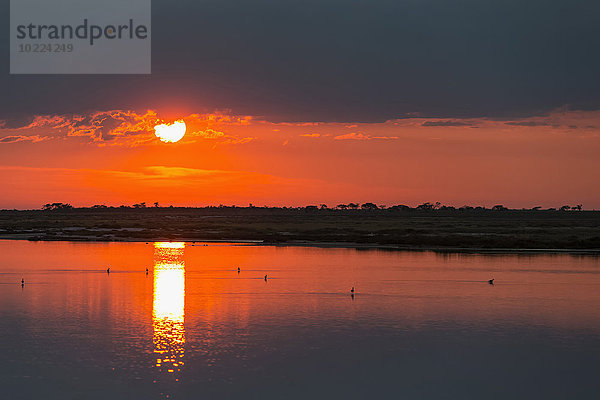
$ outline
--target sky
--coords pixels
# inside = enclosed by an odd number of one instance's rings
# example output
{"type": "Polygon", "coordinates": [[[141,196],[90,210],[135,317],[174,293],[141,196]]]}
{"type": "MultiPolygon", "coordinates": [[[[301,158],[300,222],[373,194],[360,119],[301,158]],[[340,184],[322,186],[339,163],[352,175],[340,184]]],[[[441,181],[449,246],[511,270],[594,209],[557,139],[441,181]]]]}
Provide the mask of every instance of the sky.
{"type": "MultiPolygon", "coordinates": [[[[152,1],[152,75],[9,75],[8,29],[0,30],[0,165],[0,208],[38,208],[46,202],[68,202],[74,205],[152,203],[194,206],[226,204],[284,205],[329,204],[370,201],[379,204],[417,204],[436,201],[457,206],[503,204],[515,208],[583,204],[586,209],[600,208],[600,134],[600,54],[597,50],[600,26],[597,22],[600,4],[592,1],[352,0],[152,1]],[[154,124],[183,119],[188,127],[186,136],[178,143],[161,143],[154,135],[154,124]]],[[[8,1],[0,2],[0,23],[8,27],[8,1]]]]}

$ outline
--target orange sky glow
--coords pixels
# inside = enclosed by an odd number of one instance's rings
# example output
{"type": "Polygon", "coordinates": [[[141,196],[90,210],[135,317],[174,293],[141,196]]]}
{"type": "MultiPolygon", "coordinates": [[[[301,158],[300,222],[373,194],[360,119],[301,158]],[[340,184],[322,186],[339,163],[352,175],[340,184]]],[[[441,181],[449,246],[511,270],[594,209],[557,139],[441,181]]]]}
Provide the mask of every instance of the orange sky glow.
{"type": "Polygon", "coordinates": [[[546,115],[516,120],[407,118],[378,123],[273,123],[257,117],[233,115],[226,112],[181,115],[158,111],[109,110],[80,115],[43,115],[18,127],[0,120],[0,208],[38,208],[46,202],[68,202],[76,206],[111,205],[158,202],[164,206],[248,205],[294,206],[323,203],[333,206],[339,203],[370,201],[386,205],[402,204],[413,205],[428,201],[458,206],[503,204],[510,207],[556,207],[565,204],[583,204],[585,209],[600,208],[600,165],[598,159],[600,148],[600,111],[556,111],[546,115]],[[154,135],[154,125],[182,119],[187,127],[187,134],[178,143],[163,143],[154,135]]]}

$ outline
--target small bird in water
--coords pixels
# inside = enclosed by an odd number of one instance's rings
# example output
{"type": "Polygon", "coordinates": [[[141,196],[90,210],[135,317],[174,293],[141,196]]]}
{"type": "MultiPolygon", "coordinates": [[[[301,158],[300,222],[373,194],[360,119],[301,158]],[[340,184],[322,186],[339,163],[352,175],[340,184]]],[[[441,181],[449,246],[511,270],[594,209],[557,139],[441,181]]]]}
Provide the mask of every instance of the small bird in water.
{"type": "Polygon", "coordinates": [[[147,275],[149,271],[147,267],[145,271],[146,272],[146,276],[147,275]]]}
{"type": "Polygon", "coordinates": [[[23,287],[24,284],[24,279],[22,277],[21,283],[23,287]]]}
{"type": "Polygon", "coordinates": [[[488,282],[490,285],[494,285],[494,282],[495,278],[491,278],[493,279],[488,280],[488,282]]]}
{"type": "Polygon", "coordinates": [[[110,268],[111,267],[107,268],[106,272],[109,273],[110,273],[110,268]]]}
{"type": "Polygon", "coordinates": [[[238,267],[237,270],[238,274],[239,274],[241,270],[240,271],[240,267],[238,267]]]}
{"type": "Polygon", "coordinates": [[[264,278],[265,281],[267,281],[267,275],[265,275],[264,278]]]}
{"type": "Polygon", "coordinates": [[[353,286],[350,291],[353,295],[355,291],[355,289],[353,286]]]}

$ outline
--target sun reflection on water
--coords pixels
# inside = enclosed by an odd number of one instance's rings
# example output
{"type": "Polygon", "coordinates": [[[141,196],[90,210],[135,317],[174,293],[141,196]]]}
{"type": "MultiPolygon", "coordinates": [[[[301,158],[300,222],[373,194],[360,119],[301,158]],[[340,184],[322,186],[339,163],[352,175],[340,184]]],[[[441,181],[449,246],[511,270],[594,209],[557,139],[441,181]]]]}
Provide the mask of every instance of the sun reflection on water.
{"type": "Polygon", "coordinates": [[[156,356],[156,366],[161,372],[174,373],[179,372],[184,364],[185,331],[184,327],[185,299],[185,267],[183,258],[185,243],[181,242],[156,242],[154,246],[154,289],[153,312],[153,332],[154,352],[156,356]]]}

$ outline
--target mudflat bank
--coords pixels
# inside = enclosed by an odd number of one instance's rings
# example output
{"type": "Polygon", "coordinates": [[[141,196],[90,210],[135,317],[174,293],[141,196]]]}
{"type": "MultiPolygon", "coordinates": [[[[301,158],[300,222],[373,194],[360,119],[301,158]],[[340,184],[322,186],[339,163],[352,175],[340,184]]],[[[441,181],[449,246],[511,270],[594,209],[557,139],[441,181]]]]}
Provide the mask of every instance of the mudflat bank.
{"type": "Polygon", "coordinates": [[[145,241],[168,240],[203,241],[234,241],[263,244],[402,249],[422,249],[470,251],[551,251],[600,252],[600,211],[482,210],[392,210],[386,209],[368,210],[294,209],[249,207],[163,208],[108,208],[104,209],[82,208],[63,210],[0,210],[0,239],[95,241],[145,241]]]}

